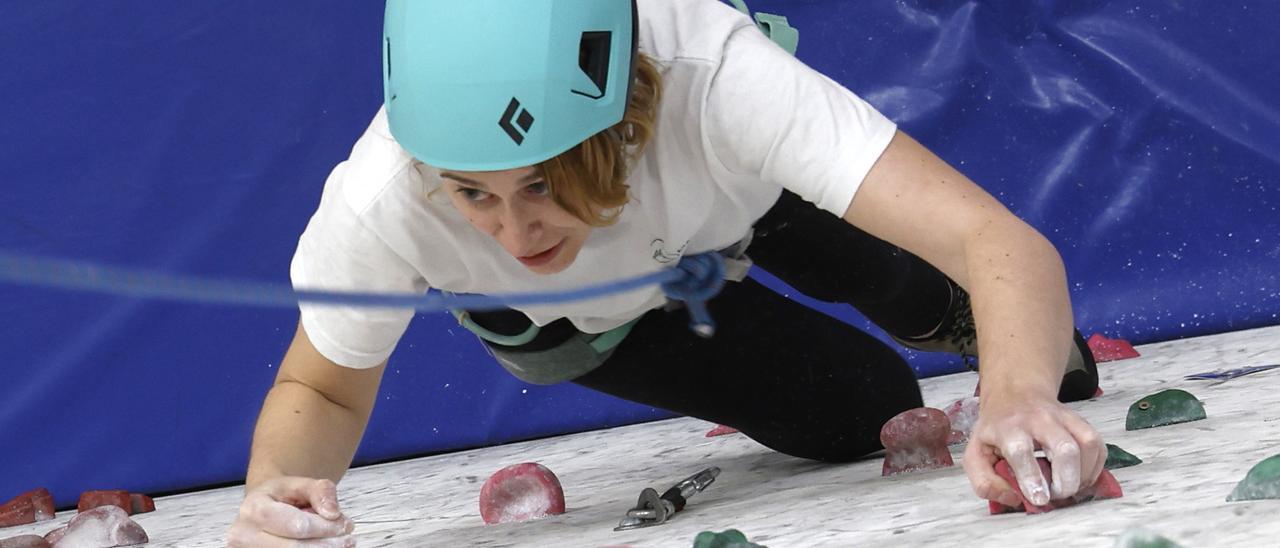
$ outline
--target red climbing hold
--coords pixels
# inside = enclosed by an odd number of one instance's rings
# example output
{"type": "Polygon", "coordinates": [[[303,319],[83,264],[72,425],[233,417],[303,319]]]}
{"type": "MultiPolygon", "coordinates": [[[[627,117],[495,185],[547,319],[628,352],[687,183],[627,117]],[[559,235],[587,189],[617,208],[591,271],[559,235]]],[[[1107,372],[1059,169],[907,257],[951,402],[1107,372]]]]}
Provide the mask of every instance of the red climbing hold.
{"type": "Polygon", "coordinates": [[[522,463],[503,468],[492,475],[482,486],[479,502],[481,516],[486,524],[527,521],[565,512],[564,494],[559,480],[551,470],[537,463],[522,463]]]}
{"type": "Polygon", "coordinates": [[[882,476],[888,476],[911,471],[952,466],[953,462],[947,444],[952,425],[944,412],[933,408],[923,407],[902,412],[885,423],[880,434],[880,439],[887,451],[882,468],[882,476]]]}
{"type": "Polygon", "coordinates": [[[18,495],[0,507],[0,527],[7,527],[28,524],[53,519],[55,514],[52,496],[46,488],[41,487],[18,495]]]}
{"type": "Polygon", "coordinates": [[[135,493],[131,493],[130,496],[131,507],[129,513],[133,515],[155,511],[156,507],[154,501],[151,497],[144,494],[135,493]]]}
{"type": "Polygon", "coordinates": [[[1121,339],[1111,339],[1099,333],[1093,333],[1086,342],[1097,363],[1139,357],[1140,355],[1127,340],[1121,339]]]}
{"type": "Polygon", "coordinates": [[[108,505],[115,506],[123,510],[128,514],[132,511],[132,502],[129,492],[125,490],[90,490],[82,493],[79,499],[77,507],[77,512],[83,512],[95,508],[108,505]]]}
{"type": "Polygon", "coordinates": [[[708,431],[705,435],[705,437],[713,437],[731,434],[740,432],[737,429],[723,425],[717,425],[716,427],[708,431]]]}
{"type": "Polygon", "coordinates": [[[90,509],[74,516],[65,528],[54,530],[44,537],[52,544],[63,546],[91,546],[101,548],[110,548],[124,546],[132,546],[149,542],[146,532],[139,524],[133,521],[123,509],[113,505],[107,505],[90,509]]]}
{"type": "MultiPolygon", "coordinates": [[[[1123,497],[1123,493],[1118,482],[1110,472],[1104,469],[1093,486],[1079,490],[1074,496],[1063,499],[1052,500],[1046,505],[1038,506],[1031,503],[1023,494],[1008,461],[1000,460],[995,465],[995,472],[1008,483],[1022,502],[1018,507],[1009,507],[995,501],[988,501],[991,515],[1024,511],[1029,514],[1043,513],[1096,499],[1106,499],[1123,497]]],[[[1047,459],[1042,457],[1036,459],[1044,478],[1052,478],[1051,465],[1047,459]]]]}

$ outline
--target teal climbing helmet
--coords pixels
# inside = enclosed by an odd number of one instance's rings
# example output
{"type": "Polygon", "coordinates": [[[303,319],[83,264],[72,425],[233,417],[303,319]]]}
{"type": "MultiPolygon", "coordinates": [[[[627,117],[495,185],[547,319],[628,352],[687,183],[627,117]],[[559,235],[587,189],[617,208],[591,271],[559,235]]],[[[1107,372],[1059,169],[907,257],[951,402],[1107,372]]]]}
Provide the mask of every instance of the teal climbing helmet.
{"type": "Polygon", "coordinates": [[[384,99],[392,135],[414,157],[437,168],[464,171],[494,171],[533,165],[552,158],[622,120],[633,79],[636,50],[636,0],[386,0],[383,48],[384,99]]]}

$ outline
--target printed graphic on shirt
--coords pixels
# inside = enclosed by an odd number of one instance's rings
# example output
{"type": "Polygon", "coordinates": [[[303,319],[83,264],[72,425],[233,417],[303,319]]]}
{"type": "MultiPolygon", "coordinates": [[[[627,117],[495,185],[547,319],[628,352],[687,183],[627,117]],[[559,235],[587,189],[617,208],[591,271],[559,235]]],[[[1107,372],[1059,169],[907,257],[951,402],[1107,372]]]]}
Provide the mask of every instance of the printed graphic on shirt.
{"type": "Polygon", "coordinates": [[[665,264],[678,261],[682,256],[689,243],[689,239],[673,251],[669,251],[664,239],[656,238],[651,241],[650,247],[653,251],[652,258],[659,263],[665,264]]]}

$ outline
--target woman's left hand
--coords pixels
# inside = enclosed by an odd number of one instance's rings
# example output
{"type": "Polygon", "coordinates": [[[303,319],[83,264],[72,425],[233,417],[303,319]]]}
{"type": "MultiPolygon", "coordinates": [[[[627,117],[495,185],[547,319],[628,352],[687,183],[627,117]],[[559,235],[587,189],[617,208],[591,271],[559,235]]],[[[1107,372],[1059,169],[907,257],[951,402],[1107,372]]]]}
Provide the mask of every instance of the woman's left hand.
{"type": "Polygon", "coordinates": [[[1028,500],[1037,505],[1047,504],[1050,500],[1066,498],[1093,484],[1103,469],[1106,458],[1106,449],[1097,431],[1075,412],[1051,397],[1010,395],[988,390],[984,386],[978,420],[973,429],[964,457],[964,468],[975,493],[980,497],[1009,506],[1016,506],[1022,503],[1006,482],[995,473],[994,465],[1001,458],[1007,460],[1028,500]],[[1052,478],[1043,478],[1033,452],[1041,448],[1052,465],[1052,478]]]}

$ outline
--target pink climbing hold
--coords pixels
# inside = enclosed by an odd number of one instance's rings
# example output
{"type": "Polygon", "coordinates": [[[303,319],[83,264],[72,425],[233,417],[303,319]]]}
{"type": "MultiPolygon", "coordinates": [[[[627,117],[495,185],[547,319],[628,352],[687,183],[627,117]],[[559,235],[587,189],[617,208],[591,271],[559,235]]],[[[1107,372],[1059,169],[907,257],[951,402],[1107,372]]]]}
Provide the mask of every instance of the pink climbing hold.
{"type": "Polygon", "coordinates": [[[947,444],[951,428],[950,421],[943,411],[933,408],[923,407],[902,412],[885,423],[880,434],[880,439],[886,450],[882,471],[883,477],[912,471],[952,466],[953,462],[947,444]]]}
{"type": "Polygon", "coordinates": [[[705,434],[705,437],[712,437],[738,433],[740,430],[724,425],[718,425],[705,434]]]}
{"type": "Polygon", "coordinates": [[[490,524],[527,521],[565,512],[564,494],[559,480],[551,470],[537,463],[521,463],[503,468],[492,475],[482,486],[479,502],[481,516],[485,523],[490,524]]]}
{"type": "Polygon", "coordinates": [[[51,544],[42,536],[31,534],[0,539],[0,548],[51,548],[51,544]]]}
{"type": "MultiPolygon", "coordinates": [[[[1000,460],[995,465],[995,472],[1009,484],[1022,503],[1015,507],[1006,506],[996,501],[988,501],[989,511],[991,515],[1024,511],[1029,514],[1043,513],[1096,499],[1106,499],[1123,497],[1123,493],[1119,483],[1109,471],[1104,469],[1093,486],[1079,490],[1074,496],[1063,499],[1052,500],[1046,505],[1034,505],[1023,494],[1008,461],[1000,460]]],[[[1041,457],[1036,459],[1041,472],[1045,478],[1052,478],[1051,465],[1047,459],[1041,457]]]]}
{"type": "Polygon", "coordinates": [[[1140,355],[1127,340],[1121,339],[1111,339],[1099,333],[1095,333],[1088,338],[1087,343],[1089,348],[1097,363],[1139,357],[1140,355]]]}
{"type": "Polygon", "coordinates": [[[79,513],[73,517],[65,528],[54,530],[45,536],[46,541],[60,547],[81,547],[110,548],[146,544],[149,539],[144,529],[130,518],[126,511],[114,505],[107,505],[98,507],[79,513]]]}
{"type": "Polygon", "coordinates": [[[943,410],[950,422],[950,431],[947,441],[948,445],[961,444],[967,442],[972,429],[978,418],[979,404],[979,397],[967,397],[955,401],[943,410]]]}

